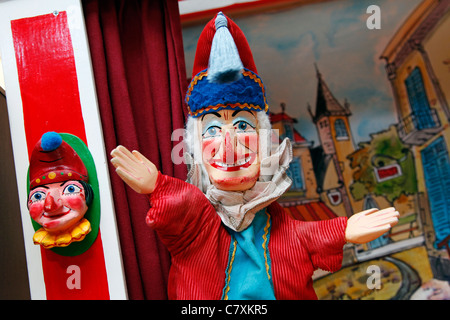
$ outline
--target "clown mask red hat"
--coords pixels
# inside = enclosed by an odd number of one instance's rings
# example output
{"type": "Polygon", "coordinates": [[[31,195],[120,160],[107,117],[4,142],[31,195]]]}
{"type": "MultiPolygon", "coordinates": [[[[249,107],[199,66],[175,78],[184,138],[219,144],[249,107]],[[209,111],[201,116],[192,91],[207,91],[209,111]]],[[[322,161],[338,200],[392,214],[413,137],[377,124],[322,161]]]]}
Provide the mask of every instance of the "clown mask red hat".
{"type": "Polygon", "coordinates": [[[30,182],[30,189],[43,185],[51,183],[62,182],[72,180],[80,180],[88,183],[88,175],[87,170],[81,159],[71,146],[64,141],[58,133],[54,132],[46,132],[38,142],[32,152],[31,156],[29,172],[30,182]]]}

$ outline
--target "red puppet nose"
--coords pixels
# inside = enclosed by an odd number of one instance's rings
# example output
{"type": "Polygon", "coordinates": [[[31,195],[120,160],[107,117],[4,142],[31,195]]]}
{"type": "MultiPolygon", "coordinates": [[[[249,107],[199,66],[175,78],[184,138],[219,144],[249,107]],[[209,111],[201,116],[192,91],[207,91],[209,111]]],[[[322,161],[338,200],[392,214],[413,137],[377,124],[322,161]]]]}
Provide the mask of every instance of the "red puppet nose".
{"type": "Polygon", "coordinates": [[[47,212],[51,212],[56,210],[60,207],[59,206],[52,196],[53,195],[48,194],[46,197],[44,204],[44,207],[47,212]]]}
{"type": "Polygon", "coordinates": [[[227,164],[234,164],[237,160],[236,147],[236,141],[235,137],[231,137],[230,132],[226,132],[224,142],[224,148],[223,159],[222,161],[227,164]]]}

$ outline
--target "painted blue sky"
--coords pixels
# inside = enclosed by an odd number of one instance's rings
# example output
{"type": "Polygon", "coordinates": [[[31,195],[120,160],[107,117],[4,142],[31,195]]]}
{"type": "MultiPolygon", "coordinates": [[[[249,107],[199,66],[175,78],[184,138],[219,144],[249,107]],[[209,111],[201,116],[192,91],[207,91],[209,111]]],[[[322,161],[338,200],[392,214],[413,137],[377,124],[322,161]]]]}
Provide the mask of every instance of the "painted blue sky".
{"type": "MultiPolygon", "coordinates": [[[[335,0],[297,7],[293,9],[252,15],[234,19],[246,36],[252,50],[258,71],[266,86],[269,104],[272,112],[280,112],[280,102],[286,103],[286,112],[298,120],[297,129],[308,140],[318,144],[317,131],[307,111],[308,102],[315,109],[317,82],[314,64],[316,62],[324,79],[335,96],[342,104],[347,98],[352,114],[350,121],[355,143],[370,140],[369,135],[386,129],[392,124],[397,122],[391,88],[384,69],[385,63],[379,58],[386,45],[406,18],[422,0],[335,0]],[[365,12],[370,5],[378,5],[381,10],[381,30],[369,30],[365,24],[370,15],[365,12]]],[[[187,73],[191,76],[197,40],[204,25],[185,28],[183,32],[187,73]]]]}

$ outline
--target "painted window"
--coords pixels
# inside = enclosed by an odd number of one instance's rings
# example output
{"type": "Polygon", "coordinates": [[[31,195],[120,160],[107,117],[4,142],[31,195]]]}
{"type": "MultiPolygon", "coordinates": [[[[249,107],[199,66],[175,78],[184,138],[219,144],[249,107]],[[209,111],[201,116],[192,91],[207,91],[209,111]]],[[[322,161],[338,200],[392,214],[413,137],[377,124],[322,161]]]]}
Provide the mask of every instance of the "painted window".
{"type": "Polygon", "coordinates": [[[348,134],[347,129],[345,123],[342,119],[337,119],[334,124],[335,126],[336,138],[348,138],[348,134]]]}
{"type": "Polygon", "coordinates": [[[324,128],[328,127],[328,123],[326,119],[323,120],[319,122],[319,126],[320,128],[324,128]]]}
{"type": "Polygon", "coordinates": [[[432,116],[428,98],[425,89],[422,75],[420,70],[417,66],[411,73],[405,81],[405,83],[414,121],[415,126],[417,130],[420,130],[428,128],[432,128],[436,126],[432,116]]]}
{"type": "Polygon", "coordinates": [[[297,157],[294,157],[287,171],[288,176],[290,177],[293,182],[291,188],[291,190],[304,190],[303,173],[302,175],[301,159],[297,157]]]}
{"type": "Polygon", "coordinates": [[[292,140],[292,141],[294,140],[294,136],[293,127],[291,124],[284,124],[285,136],[286,137],[292,140]]]}

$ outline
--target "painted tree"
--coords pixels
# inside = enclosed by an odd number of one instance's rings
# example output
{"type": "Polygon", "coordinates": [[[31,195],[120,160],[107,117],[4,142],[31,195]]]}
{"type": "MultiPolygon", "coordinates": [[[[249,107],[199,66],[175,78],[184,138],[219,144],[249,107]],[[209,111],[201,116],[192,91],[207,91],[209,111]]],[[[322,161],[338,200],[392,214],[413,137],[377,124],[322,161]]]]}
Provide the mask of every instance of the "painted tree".
{"type": "Polygon", "coordinates": [[[350,187],[351,193],[355,200],[361,200],[368,194],[372,194],[385,196],[391,203],[402,194],[413,194],[417,192],[417,182],[413,154],[407,145],[403,144],[399,138],[395,126],[391,125],[387,130],[372,134],[370,142],[363,142],[359,144],[358,150],[348,156],[353,169],[357,168],[353,174],[354,181],[350,187]]]}

